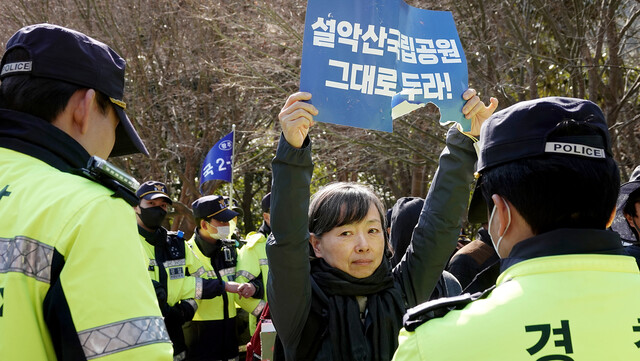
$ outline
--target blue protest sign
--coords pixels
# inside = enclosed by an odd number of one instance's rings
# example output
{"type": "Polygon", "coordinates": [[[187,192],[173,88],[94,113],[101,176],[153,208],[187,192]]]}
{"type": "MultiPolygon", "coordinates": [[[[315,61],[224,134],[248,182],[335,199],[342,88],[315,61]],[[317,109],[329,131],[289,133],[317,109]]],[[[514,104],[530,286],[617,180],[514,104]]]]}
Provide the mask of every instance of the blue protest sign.
{"type": "Polygon", "coordinates": [[[468,75],[466,61],[451,12],[425,10],[412,7],[401,0],[375,0],[361,1],[329,0],[309,0],[305,25],[300,90],[312,93],[311,101],[319,110],[317,121],[392,132],[392,120],[430,102],[440,107],[440,123],[459,122],[465,130],[470,130],[470,122],[462,116],[461,110],[465,102],[461,96],[468,86],[468,75]]]}
{"type": "Polygon", "coordinates": [[[232,166],[233,144],[233,136],[234,132],[232,131],[217,142],[210,150],[206,156],[201,168],[200,177],[200,190],[202,193],[202,186],[206,181],[217,180],[223,180],[230,183],[232,179],[232,166]]]}

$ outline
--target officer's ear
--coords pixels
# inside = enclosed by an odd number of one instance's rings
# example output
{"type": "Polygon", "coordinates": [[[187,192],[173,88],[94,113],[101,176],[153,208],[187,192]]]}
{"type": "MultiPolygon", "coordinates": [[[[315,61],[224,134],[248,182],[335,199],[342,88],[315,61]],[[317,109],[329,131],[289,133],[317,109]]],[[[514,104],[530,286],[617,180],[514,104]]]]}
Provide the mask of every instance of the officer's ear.
{"type": "Polygon", "coordinates": [[[211,224],[204,219],[201,219],[200,222],[200,229],[204,230],[208,232],[212,226],[211,224]]]}
{"type": "Polygon", "coordinates": [[[73,116],[73,126],[75,131],[80,135],[84,135],[89,131],[91,110],[94,102],[96,99],[96,92],[92,89],[83,89],[76,92],[79,93],[77,99],[74,103],[73,116]]]}
{"type": "Polygon", "coordinates": [[[69,99],[63,111],[52,120],[51,124],[55,126],[82,144],[80,140],[88,130],[91,107],[92,102],[96,95],[94,90],[86,89],[81,89],[74,92],[69,99]]]}
{"type": "Polygon", "coordinates": [[[511,203],[507,200],[498,194],[493,194],[492,198],[495,208],[495,212],[493,222],[494,224],[491,225],[492,229],[496,229],[497,231],[496,235],[500,236],[504,236],[507,231],[511,228],[513,222],[512,213],[516,210],[511,203]]]}

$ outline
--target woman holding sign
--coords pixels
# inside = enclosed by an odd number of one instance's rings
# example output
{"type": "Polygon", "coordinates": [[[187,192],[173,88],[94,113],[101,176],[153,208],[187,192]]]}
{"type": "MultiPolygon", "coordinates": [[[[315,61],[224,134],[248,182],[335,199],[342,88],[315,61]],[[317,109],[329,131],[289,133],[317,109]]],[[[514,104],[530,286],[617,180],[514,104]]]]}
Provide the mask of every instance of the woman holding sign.
{"type": "Polygon", "coordinates": [[[393,270],[385,251],[387,247],[384,206],[368,187],[354,183],[333,183],[318,191],[309,204],[309,188],[313,169],[310,139],[307,134],[318,111],[313,105],[304,102],[312,97],[310,93],[296,93],[289,97],[279,116],[280,123],[283,131],[273,163],[273,184],[271,196],[271,222],[273,238],[268,242],[267,251],[270,267],[268,294],[272,317],[287,360],[391,360],[397,345],[397,338],[406,308],[415,306],[428,299],[457,240],[460,217],[466,208],[476,155],[473,144],[482,123],[498,106],[494,97],[488,107],[481,102],[473,89],[469,89],[462,95],[467,102],[461,111],[472,121],[472,131],[463,134],[455,126],[449,130],[445,148],[440,157],[439,166],[424,205],[409,248],[402,261],[393,270]],[[309,246],[313,256],[309,259],[309,246]]]}

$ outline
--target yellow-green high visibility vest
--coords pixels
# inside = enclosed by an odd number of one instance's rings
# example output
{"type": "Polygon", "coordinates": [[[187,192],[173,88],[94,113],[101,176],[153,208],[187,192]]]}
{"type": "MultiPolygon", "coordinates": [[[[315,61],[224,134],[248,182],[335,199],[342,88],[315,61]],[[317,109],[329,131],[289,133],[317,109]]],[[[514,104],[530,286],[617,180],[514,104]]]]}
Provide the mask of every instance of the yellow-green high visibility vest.
{"type": "MultiPolygon", "coordinates": [[[[202,279],[191,276],[187,276],[187,270],[190,265],[193,267],[198,263],[193,252],[190,251],[185,241],[183,241],[184,251],[185,258],[164,261],[163,267],[167,276],[167,304],[171,307],[182,300],[191,299],[200,299],[202,296],[202,279]]],[[[160,282],[160,277],[159,273],[160,269],[157,263],[155,256],[155,248],[145,240],[143,236],[140,236],[141,243],[145,251],[145,259],[148,263],[148,271],[151,279],[160,282]]]]}
{"type": "Polygon", "coordinates": [[[257,319],[262,312],[266,304],[266,289],[268,273],[269,268],[266,253],[266,236],[260,232],[249,232],[246,237],[246,244],[238,251],[238,260],[236,270],[236,281],[240,283],[246,283],[260,276],[264,286],[264,294],[262,299],[250,298],[238,298],[237,302],[239,306],[249,313],[249,320],[250,334],[254,334],[257,323],[257,319]]]}
{"type": "Polygon", "coordinates": [[[589,254],[576,254],[535,258],[517,263],[503,272],[497,280],[497,287],[485,298],[471,302],[461,310],[450,311],[443,317],[430,320],[420,326],[413,332],[402,330],[399,337],[400,345],[394,357],[395,361],[418,360],[547,360],[587,361],[640,360],[640,273],[634,258],[626,256],[589,254]]]}
{"type": "MultiPolygon", "coordinates": [[[[224,300],[222,296],[218,296],[211,299],[205,299],[195,300],[198,304],[198,308],[192,320],[197,321],[220,320],[224,319],[224,300]]],[[[218,279],[209,258],[202,253],[195,242],[195,232],[193,236],[188,242],[189,248],[193,253],[197,262],[188,268],[192,276],[208,279],[218,279]]],[[[236,316],[235,302],[237,294],[227,292],[228,300],[228,309],[229,319],[236,316]]],[[[229,267],[229,268],[218,270],[221,278],[225,282],[232,281],[235,277],[235,267],[229,267]]]]}
{"type": "Polygon", "coordinates": [[[81,358],[105,360],[172,360],[172,348],[143,259],[143,250],[138,242],[132,242],[138,234],[134,211],[124,200],[112,197],[113,192],[99,184],[79,176],[61,171],[36,158],[0,147],[0,190],[4,190],[0,199],[0,358],[4,360],[56,360],[56,347],[67,358],[81,358]]]}

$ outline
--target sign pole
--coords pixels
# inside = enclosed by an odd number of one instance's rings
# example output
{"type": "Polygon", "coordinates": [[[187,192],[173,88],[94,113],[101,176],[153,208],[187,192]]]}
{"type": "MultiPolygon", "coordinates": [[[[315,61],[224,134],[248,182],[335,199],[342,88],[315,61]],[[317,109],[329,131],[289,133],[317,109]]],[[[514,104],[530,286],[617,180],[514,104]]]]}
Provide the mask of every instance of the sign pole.
{"type": "Polygon", "coordinates": [[[232,127],[232,134],[233,132],[232,141],[232,146],[231,167],[231,176],[230,178],[231,180],[229,184],[229,197],[230,201],[229,206],[230,208],[233,207],[233,169],[235,161],[235,124],[233,124],[232,127]]]}

